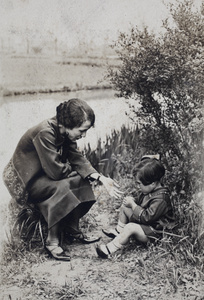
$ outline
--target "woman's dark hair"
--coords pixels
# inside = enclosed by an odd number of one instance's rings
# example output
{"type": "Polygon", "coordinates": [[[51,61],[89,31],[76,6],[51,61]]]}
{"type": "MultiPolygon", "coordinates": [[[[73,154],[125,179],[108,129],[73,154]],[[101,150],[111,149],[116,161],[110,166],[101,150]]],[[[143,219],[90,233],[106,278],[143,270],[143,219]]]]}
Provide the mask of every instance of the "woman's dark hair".
{"type": "Polygon", "coordinates": [[[143,160],[139,163],[136,166],[133,170],[133,176],[138,178],[142,183],[144,185],[148,185],[154,182],[160,181],[162,177],[163,177],[165,173],[165,169],[164,167],[159,160],[150,158],[149,159],[145,159],[143,160]]]}
{"type": "Polygon", "coordinates": [[[94,126],[95,120],[95,116],[94,112],[90,106],[84,101],[76,98],[74,98],[60,104],[56,109],[57,114],[56,115],[58,123],[70,129],[77,128],[81,126],[87,120],[91,122],[91,126],[94,126]]]}

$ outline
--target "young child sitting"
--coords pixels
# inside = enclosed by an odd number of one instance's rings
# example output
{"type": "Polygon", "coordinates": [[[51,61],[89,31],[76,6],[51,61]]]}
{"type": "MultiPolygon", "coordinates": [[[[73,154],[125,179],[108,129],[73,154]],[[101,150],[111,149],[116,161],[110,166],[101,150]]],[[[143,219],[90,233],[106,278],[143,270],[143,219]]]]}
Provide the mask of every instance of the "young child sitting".
{"type": "Polygon", "coordinates": [[[104,230],[102,231],[109,237],[114,239],[106,245],[97,245],[96,250],[98,255],[102,258],[108,258],[108,256],[127,244],[131,236],[135,237],[139,242],[146,243],[150,240],[160,238],[162,234],[162,230],[170,223],[174,220],[172,206],[170,200],[170,194],[168,189],[162,186],[161,180],[165,173],[165,168],[158,159],[145,157],[136,167],[132,173],[141,192],[137,200],[130,196],[125,197],[120,210],[118,223],[116,228],[111,230],[108,232],[104,230]]]}

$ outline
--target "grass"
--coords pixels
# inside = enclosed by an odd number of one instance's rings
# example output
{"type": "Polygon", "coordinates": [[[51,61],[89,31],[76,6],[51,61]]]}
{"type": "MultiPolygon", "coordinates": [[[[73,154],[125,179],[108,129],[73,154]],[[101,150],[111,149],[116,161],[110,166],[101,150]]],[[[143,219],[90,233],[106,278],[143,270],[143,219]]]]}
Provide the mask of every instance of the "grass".
{"type": "MultiPolygon", "coordinates": [[[[123,249],[115,254],[109,260],[102,260],[96,257],[94,250],[90,245],[82,247],[78,244],[69,245],[72,259],[70,263],[59,263],[48,258],[44,251],[41,243],[34,243],[32,249],[28,249],[23,241],[19,242],[13,249],[11,244],[5,248],[5,255],[1,263],[2,275],[2,285],[7,287],[16,286],[21,290],[20,299],[100,299],[171,299],[194,299],[201,300],[204,291],[203,287],[204,275],[201,264],[201,260],[194,263],[186,257],[188,238],[166,235],[160,242],[146,246],[137,244],[133,240],[123,249]],[[56,276],[60,277],[62,282],[56,282],[56,276]]],[[[100,186],[94,191],[98,197],[98,201],[87,215],[83,218],[81,226],[86,232],[98,232],[102,226],[102,217],[105,213],[108,219],[108,223],[114,226],[118,213],[119,202],[112,199],[107,199],[107,194],[103,192],[100,186]]],[[[11,295],[11,300],[18,299],[11,295]]]]}
{"type": "MultiPolygon", "coordinates": [[[[151,299],[155,300],[178,299],[202,300],[204,292],[204,258],[202,250],[196,238],[198,210],[193,201],[189,207],[185,206],[185,202],[178,201],[177,210],[178,215],[182,216],[179,228],[174,231],[164,235],[162,240],[146,246],[138,244],[133,240],[123,249],[113,255],[107,260],[101,260],[97,256],[93,245],[66,244],[72,258],[71,263],[63,263],[50,260],[43,249],[42,238],[39,230],[38,239],[36,238],[37,230],[33,230],[33,238],[27,244],[25,240],[14,239],[4,248],[4,255],[1,262],[3,292],[13,300],[17,299],[10,291],[10,286],[15,286],[20,290],[18,299],[100,299],[135,299],[140,300],[151,299]],[[181,214],[185,213],[185,217],[181,214]]],[[[111,139],[107,137],[104,148],[99,140],[96,152],[92,152],[89,146],[85,151],[87,156],[100,171],[108,172],[117,178],[122,189],[128,193],[134,192],[134,184],[131,177],[130,170],[134,164],[133,157],[137,154],[139,158],[144,150],[139,145],[139,138],[137,129],[132,131],[128,128],[122,128],[121,132],[113,132],[111,139]]],[[[111,228],[117,223],[118,213],[121,201],[110,198],[101,186],[97,186],[95,190],[97,202],[90,211],[82,220],[81,226],[84,232],[93,232],[100,234],[105,222],[111,228]]],[[[21,223],[21,230],[23,234],[23,225],[29,226],[28,222],[21,223]]],[[[26,218],[32,222],[31,213],[26,218]]],[[[17,216],[17,212],[13,206],[14,215],[17,216]]],[[[102,241],[108,241],[104,235],[102,241]]]]}
{"type": "MultiPolygon", "coordinates": [[[[203,273],[199,272],[197,268],[186,263],[178,258],[175,260],[170,251],[168,251],[160,244],[156,246],[150,246],[147,248],[140,246],[135,247],[133,242],[122,251],[107,261],[100,262],[95,259],[94,264],[90,269],[85,268],[89,279],[87,280],[81,274],[82,270],[78,270],[76,275],[68,280],[64,279],[64,283],[60,285],[54,284],[49,278],[49,270],[46,275],[37,277],[32,271],[33,266],[40,263],[42,264],[48,259],[41,254],[42,258],[40,262],[37,253],[25,252],[23,256],[18,253],[18,259],[14,259],[9,263],[9,267],[3,270],[7,275],[6,284],[17,286],[25,291],[23,299],[106,299],[139,299],[177,299],[202,299],[203,273]],[[98,298],[91,298],[90,289],[89,285],[93,285],[91,292],[96,296],[97,289],[99,292],[98,298]],[[87,291],[87,281],[89,281],[88,285],[89,289],[87,291]],[[23,277],[18,275],[23,273],[23,277]],[[103,288],[107,286],[106,290],[103,288]]],[[[86,255],[83,259],[89,261],[89,264],[94,263],[86,255]]],[[[69,276],[69,270],[66,275],[69,276]]]]}

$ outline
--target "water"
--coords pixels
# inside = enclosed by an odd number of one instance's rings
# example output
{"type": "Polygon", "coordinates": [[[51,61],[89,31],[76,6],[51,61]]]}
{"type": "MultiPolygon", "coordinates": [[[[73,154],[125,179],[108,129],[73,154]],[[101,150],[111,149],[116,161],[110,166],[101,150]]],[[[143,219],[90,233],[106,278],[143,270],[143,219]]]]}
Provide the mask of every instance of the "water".
{"type": "MultiPolygon", "coordinates": [[[[95,127],[89,130],[85,139],[78,140],[78,146],[82,149],[85,144],[90,143],[93,150],[96,146],[96,144],[99,137],[103,140],[107,134],[110,135],[113,129],[119,130],[123,124],[127,125],[129,122],[128,118],[125,113],[128,109],[127,103],[122,99],[116,98],[113,91],[109,90],[98,90],[96,91],[82,91],[66,93],[25,95],[12,97],[5,97],[1,99],[0,106],[1,141],[0,154],[0,170],[2,175],[3,169],[11,157],[20,138],[26,130],[42,121],[55,115],[56,107],[58,105],[62,102],[71,98],[76,97],[80,98],[88,102],[95,112],[96,118],[95,127]]],[[[1,198],[0,199],[1,203],[10,199],[10,197],[3,183],[2,179],[0,179],[1,198]]]]}

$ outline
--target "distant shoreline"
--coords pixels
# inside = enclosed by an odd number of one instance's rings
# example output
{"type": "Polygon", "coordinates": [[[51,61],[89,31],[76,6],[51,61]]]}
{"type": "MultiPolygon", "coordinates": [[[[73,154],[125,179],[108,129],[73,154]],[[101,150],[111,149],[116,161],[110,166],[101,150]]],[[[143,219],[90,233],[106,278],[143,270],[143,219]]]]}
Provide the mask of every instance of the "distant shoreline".
{"type": "Polygon", "coordinates": [[[2,80],[0,86],[0,93],[2,97],[25,95],[57,93],[74,92],[84,90],[95,90],[112,89],[110,82],[109,83],[106,77],[108,68],[116,68],[119,63],[118,59],[113,58],[89,57],[82,58],[80,57],[64,57],[20,56],[13,55],[9,56],[5,55],[1,60],[1,74],[2,80]]]}
{"type": "Polygon", "coordinates": [[[2,92],[2,96],[5,97],[15,96],[24,95],[42,94],[59,93],[74,92],[84,90],[103,90],[108,89],[112,90],[112,86],[110,85],[105,85],[101,86],[85,86],[82,88],[78,88],[70,89],[70,88],[65,86],[61,88],[50,88],[30,90],[24,90],[18,91],[14,90],[8,91],[10,90],[6,90],[2,92]]]}

